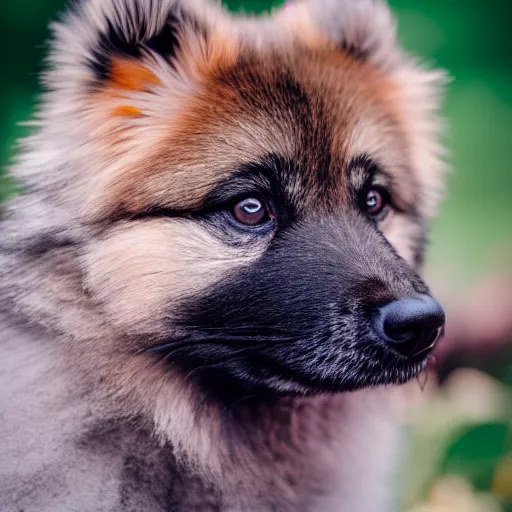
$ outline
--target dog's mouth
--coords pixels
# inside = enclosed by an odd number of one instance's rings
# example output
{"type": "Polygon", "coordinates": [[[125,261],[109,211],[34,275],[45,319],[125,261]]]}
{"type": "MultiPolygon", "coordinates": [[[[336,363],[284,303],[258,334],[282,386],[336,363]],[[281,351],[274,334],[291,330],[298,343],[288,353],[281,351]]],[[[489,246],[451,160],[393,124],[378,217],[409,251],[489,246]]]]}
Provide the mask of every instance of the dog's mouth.
{"type": "Polygon", "coordinates": [[[429,364],[432,352],[442,335],[442,327],[438,327],[422,348],[407,356],[389,345],[377,336],[373,330],[365,328],[365,335],[357,339],[335,337],[297,338],[281,336],[272,339],[262,333],[240,331],[239,335],[205,334],[175,339],[149,349],[154,356],[161,358],[182,372],[187,380],[199,382],[202,388],[236,400],[240,396],[250,394],[267,394],[304,395],[353,391],[368,387],[402,384],[419,376],[429,364]]]}

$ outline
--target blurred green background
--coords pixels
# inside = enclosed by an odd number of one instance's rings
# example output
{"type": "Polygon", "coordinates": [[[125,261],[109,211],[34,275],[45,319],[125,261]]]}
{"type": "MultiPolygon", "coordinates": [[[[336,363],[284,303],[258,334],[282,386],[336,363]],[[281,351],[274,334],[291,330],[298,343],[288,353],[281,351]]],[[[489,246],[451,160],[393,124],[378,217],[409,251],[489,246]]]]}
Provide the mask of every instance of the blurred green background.
{"type": "MultiPolygon", "coordinates": [[[[512,1],[505,0],[390,0],[398,19],[400,38],[409,51],[422,57],[429,64],[447,69],[453,79],[448,86],[444,111],[448,121],[445,141],[449,151],[448,158],[452,171],[448,177],[447,196],[441,207],[441,214],[434,226],[426,271],[435,291],[454,310],[478,284],[492,274],[502,281],[512,274],[512,45],[512,1]]],[[[429,407],[412,422],[411,429],[415,443],[407,467],[403,502],[404,510],[459,510],[463,512],[512,510],[512,460],[510,455],[512,410],[510,389],[503,382],[512,381],[512,372],[504,351],[498,369],[491,365],[485,372],[467,373],[457,388],[457,379],[429,395],[429,407]],[[469,411],[461,405],[466,397],[470,404],[469,411]],[[490,401],[497,406],[489,412],[490,401]],[[480,413],[472,410],[480,404],[480,413]]],[[[37,97],[39,73],[48,35],[47,25],[64,6],[64,0],[4,0],[0,5],[0,42],[5,52],[0,90],[0,201],[13,192],[13,184],[6,172],[14,143],[25,131],[17,124],[29,119],[37,97]]],[[[264,0],[226,1],[231,8],[258,11],[271,8],[273,2],[264,0]]],[[[485,304],[511,299],[510,294],[500,298],[490,293],[485,304]]]]}

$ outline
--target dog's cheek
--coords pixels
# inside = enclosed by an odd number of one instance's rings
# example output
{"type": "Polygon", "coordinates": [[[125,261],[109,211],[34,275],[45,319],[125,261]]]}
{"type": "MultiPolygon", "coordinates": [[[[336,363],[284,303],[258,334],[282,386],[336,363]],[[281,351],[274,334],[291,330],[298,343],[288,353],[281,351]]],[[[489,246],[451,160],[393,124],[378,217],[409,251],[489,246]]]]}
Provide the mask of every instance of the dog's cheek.
{"type": "Polygon", "coordinates": [[[124,332],[131,335],[165,336],[172,329],[173,313],[180,301],[201,296],[202,291],[243,266],[249,264],[261,254],[263,247],[240,248],[227,245],[204,226],[194,221],[182,219],[163,219],[123,224],[113,229],[102,239],[92,244],[84,257],[85,285],[88,292],[99,305],[109,321],[124,332]]]}

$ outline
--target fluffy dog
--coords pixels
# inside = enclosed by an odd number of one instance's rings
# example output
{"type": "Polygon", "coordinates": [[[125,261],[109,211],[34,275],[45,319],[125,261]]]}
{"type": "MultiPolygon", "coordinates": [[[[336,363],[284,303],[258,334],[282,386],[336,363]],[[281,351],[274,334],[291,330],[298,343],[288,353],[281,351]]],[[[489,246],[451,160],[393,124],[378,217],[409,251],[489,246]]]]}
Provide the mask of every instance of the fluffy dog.
{"type": "Polygon", "coordinates": [[[392,385],[404,383],[423,371],[444,324],[444,313],[419,276],[428,221],[435,211],[443,170],[439,140],[439,91],[444,75],[424,69],[398,47],[388,6],[377,0],[313,0],[290,5],[260,19],[229,16],[220,6],[197,0],[81,0],[55,25],[44,92],[32,135],[21,144],[13,171],[24,190],[3,209],[0,248],[0,399],[0,501],[5,512],[214,511],[392,511],[395,428],[392,385]]]}

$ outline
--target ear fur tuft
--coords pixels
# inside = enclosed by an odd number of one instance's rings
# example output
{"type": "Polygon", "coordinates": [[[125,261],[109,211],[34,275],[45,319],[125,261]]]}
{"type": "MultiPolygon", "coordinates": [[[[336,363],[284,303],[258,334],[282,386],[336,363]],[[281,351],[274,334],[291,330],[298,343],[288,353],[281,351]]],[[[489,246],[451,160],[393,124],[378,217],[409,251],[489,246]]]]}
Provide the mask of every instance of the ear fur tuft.
{"type": "Polygon", "coordinates": [[[289,6],[290,16],[295,8],[300,17],[299,10],[306,8],[308,16],[313,27],[321,37],[326,38],[331,43],[358,60],[367,60],[387,70],[393,67],[400,58],[400,54],[396,42],[396,28],[389,9],[384,0],[303,0],[289,6]]]}
{"type": "Polygon", "coordinates": [[[91,56],[89,60],[89,64],[98,81],[108,80],[112,69],[112,60],[116,57],[138,59],[142,58],[145,52],[151,52],[164,58],[171,64],[180,48],[179,30],[186,25],[193,25],[190,19],[178,4],[164,19],[164,24],[160,26],[160,20],[147,20],[148,15],[152,16],[150,12],[144,17],[139,3],[137,8],[127,10],[128,19],[121,22],[121,14],[116,15],[118,22],[116,23],[109,19],[105,30],[100,33],[98,40],[91,49],[91,56]]]}
{"type": "Polygon", "coordinates": [[[215,27],[227,19],[221,8],[205,0],[82,0],[66,17],[63,23],[54,24],[55,43],[53,52],[50,57],[50,63],[56,72],[51,71],[46,77],[46,83],[51,90],[60,90],[74,86],[83,90],[95,89],[112,79],[116,64],[120,61],[136,63],[166,63],[170,69],[176,69],[175,61],[181,49],[184,39],[193,37],[201,41],[198,47],[205,47],[210,33],[209,27],[215,27]]]}

